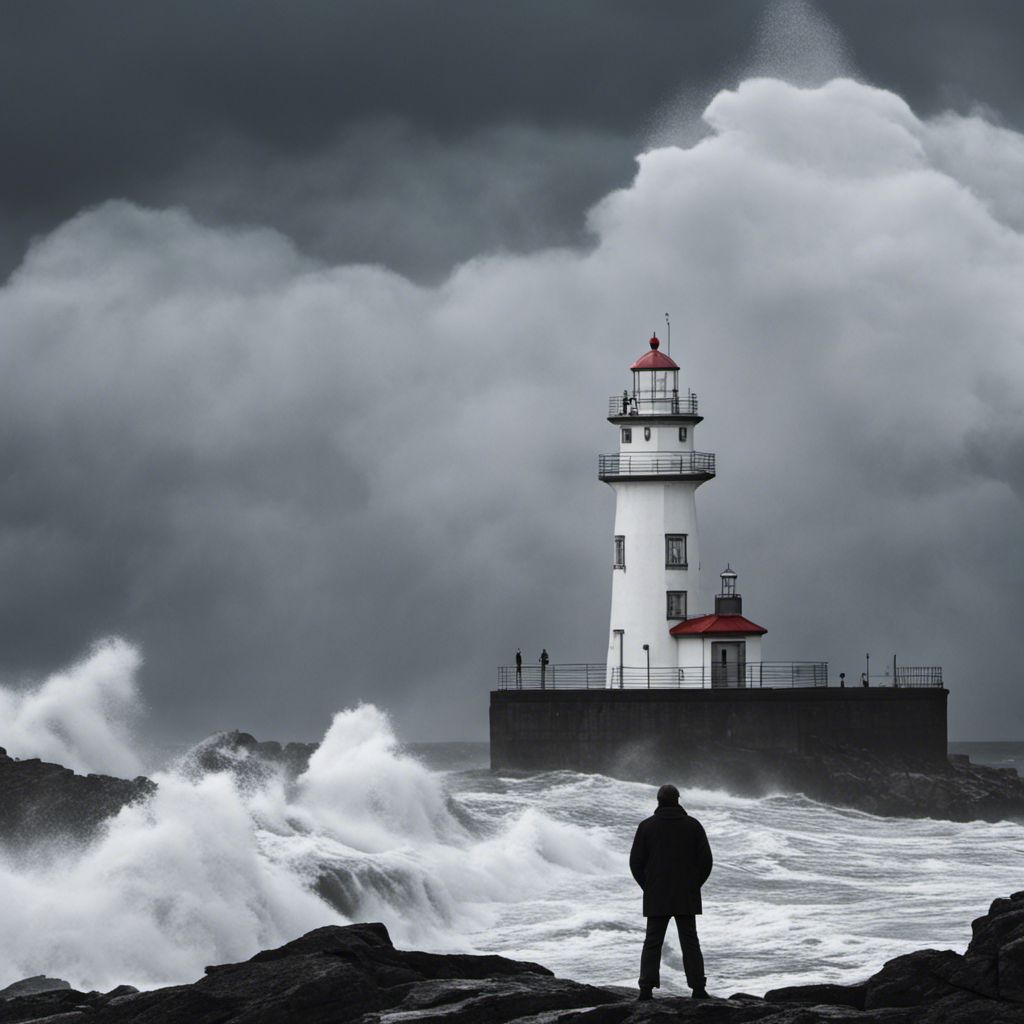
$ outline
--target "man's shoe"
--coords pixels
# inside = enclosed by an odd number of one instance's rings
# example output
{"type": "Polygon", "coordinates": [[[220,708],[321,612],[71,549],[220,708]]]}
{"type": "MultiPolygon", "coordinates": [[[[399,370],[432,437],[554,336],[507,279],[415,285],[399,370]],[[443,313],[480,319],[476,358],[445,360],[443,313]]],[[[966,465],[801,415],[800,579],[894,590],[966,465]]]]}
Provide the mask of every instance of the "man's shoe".
{"type": "Polygon", "coordinates": [[[705,985],[700,985],[692,990],[692,998],[697,999],[707,999],[711,998],[706,989],[705,985]]]}
{"type": "Polygon", "coordinates": [[[651,1001],[653,998],[653,993],[652,989],[646,988],[641,988],[638,997],[638,1001],[651,1001]]]}

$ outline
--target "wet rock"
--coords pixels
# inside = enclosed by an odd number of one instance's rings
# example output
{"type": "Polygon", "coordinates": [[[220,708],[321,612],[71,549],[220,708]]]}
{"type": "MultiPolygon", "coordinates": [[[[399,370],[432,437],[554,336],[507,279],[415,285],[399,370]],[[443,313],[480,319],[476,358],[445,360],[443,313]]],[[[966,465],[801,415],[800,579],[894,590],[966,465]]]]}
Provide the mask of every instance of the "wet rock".
{"type": "Polygon", "coordinates": [[[283,774],[285,779],[292,780],[304,771],[312,753],[316,748],[315,744],[289,743],[283,747],[278,741],[259,741],[250,734],[238,731],[216,733],[192,747],[177,763],[178,770],[187,776],[197,778],[209,773],[220,772],[230,773],[243,789],[260,787],[274,777],[283,774]]]}
{"type": "Polygon", "coordinates": [[[56,841],[87,839],[94,835],[104,820],[115,814],[125,805],[147,797],[155,790],[155,783],[143,777],[129,780],[94,774],[82,776],[62,766],[35,759],[19,760],[8,756],[4,749],[0,747],[0,846],[10,849],[18,849],[41,840],[56,841]]]}
{"type": "Polygon", "coordinates": [[[14,983],[0,990],[0,1000],[8,1000],[22,996],[35,995],[47,992],[72,989],[70,983],[61,979],[48,978],[44,975],[37,975],[14,983]]]}
{"type": "Polygon", "coordinates": [[[102,1007],[90,1019],[101,1023],[144,1020],[149,1024],[278,1021],[327,1022],[403,1020],[465,1022],[515,1020],[532,1013],[581,1007],[622,1000],[620,995],[555,977],[542,966],[492,956],[447,955],[395,950],[383,925],[321,928],[277,949],[266,951],[243,963],[209,967],[206,976],[194,984],[139,994],[127,1004],[102,1007]]]}
{"type": "Polygon", "coordinates": [[[0,1003],[0,1024],[78,1020],[107,1024],[395,1024],[661,1024],[692,1021],[701,1024],[820,1024],[843,1022],[862,1024],[1024,1024],[1020,992],[1024,892],[993,902],[989,912],[974,923],[974,938],[964,955],[948,950],[924,950],[896,958],[860,985],[804,985],[769,991],[764,998],[738,993],[727,999],[698,1000],[666,995],[641,1004],[630,990],[601,988],[558,978],[541,965],[498,957],[395,950],[384,924],[321,928],[242,963],[211,966],[196,983],[140,993],[123,986],[104,995],[64,989],[18,996],[0,1003]]]}
{"type": "Polygon", "coordinates": [[[1024,935],[1024,892],[1017,892],[1007,898],[1000,898],[993,901],[987,914],[972,921],[972,938],[967,950],[967,955],[986,956],[993,956],[999,948],[1017,936],[1024,935]]]}
{"type": "Polygon", "coordinates": [[[796,1003],[814,1005],[826,1004],[864,1009],[866,984],[848,986],[833,984],[818,984],[816,985],[793,986],[771,990],[765,993],[764,1000],[771,1002],[796,1003]]]}
{"type": "Polygon", "coordinates": [[[1024,1004],[1024,936],[1005,944],[999,951],[997,961],[998,993],[1000,998],[1024,1004]]]}
{"type": "Polygon", "coordinates": [[[963,958],[953,951],[921,950],[892,960],[886,963],[882,970],[867,981],[864,991],[864,1008],[917,1006],[923,1003],[932,1003],[959,990],[948,978],[961,963],[963,958]]]}

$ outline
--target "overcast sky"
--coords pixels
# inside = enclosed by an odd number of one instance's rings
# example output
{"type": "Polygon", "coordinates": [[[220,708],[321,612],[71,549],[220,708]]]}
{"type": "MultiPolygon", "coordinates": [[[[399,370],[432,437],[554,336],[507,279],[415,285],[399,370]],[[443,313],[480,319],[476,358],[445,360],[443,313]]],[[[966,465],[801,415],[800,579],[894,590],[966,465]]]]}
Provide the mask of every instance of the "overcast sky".
{"type": "Polygon", "coordinates": [[[945,666],[954,738],[1024,739],[1017,627],[1024,560],[1024,9],[1012,2],[600,2],[184,2],[160,5],[0,1],[0,132],[0,571],[0,674],[10,688],[27,688],[113,634],[139,646],[147,732],[180,740],[235,726],[281,740],[319,737],[334,710],[368,699],[391,711],[404,739],[485,738],[488,690],[518,644],[531,662],[545,645],[555,661],[603,661],[608,627],[613,494],[596,479],[596,455],[617,445],[603,412],[667,310],[673,317],[673,353],[702,403],[697,448],[718,453],[719,477],[699,491],[706,606],[726,559],[738,570],[747,614],[767,627],[766,659],[829,659],[833,673],[859,674],[864,658],[945,666]]]}

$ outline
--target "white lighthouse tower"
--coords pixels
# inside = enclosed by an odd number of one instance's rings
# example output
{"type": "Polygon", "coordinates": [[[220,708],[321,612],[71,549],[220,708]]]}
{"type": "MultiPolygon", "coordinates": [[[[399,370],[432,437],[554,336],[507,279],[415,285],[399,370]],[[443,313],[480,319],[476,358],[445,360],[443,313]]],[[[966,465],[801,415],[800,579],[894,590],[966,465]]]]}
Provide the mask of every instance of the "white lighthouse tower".
{"type": "Polygon", "coordinates": [[[715,455],[694,450],[694,430],[701,421],[695,393],[679,394],[679,366],[660,349],[659,338],[653,336],[649,350],[632,364],[632,389],[611,398],[608,418],[619,430],[619,453],[599,456],[599,478],[614,487],[616,498],[613,556],[613,574],[607,682],[610,687],[646,684],[647,675],[633,676],[636,669],[657,671],[679,666],[678,642],[669,630],[687,618],[698,601],[700,563],[696,501],[697,488],[715,475],[715,455]]]}

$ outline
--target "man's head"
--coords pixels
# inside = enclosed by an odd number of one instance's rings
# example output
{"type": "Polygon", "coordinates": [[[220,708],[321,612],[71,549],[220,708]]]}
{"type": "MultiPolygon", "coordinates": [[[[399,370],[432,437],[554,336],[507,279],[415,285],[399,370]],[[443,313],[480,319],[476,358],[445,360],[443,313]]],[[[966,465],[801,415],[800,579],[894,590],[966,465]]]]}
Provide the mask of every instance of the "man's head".
{"type": "Polygon", "coordinates": [[[679,803],[679,791],[673,784],[665,784],[660,787],[657,794],[658,806],[677,806],[679,803]]]}

